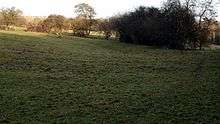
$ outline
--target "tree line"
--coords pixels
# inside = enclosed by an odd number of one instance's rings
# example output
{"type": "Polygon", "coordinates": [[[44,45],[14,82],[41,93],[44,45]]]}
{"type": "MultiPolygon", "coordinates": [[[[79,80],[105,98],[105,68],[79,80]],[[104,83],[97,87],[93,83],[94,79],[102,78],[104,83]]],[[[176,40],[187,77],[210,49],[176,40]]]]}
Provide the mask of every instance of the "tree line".
{"type": "Polygon", "coordinates": [[[74,18],[66,18],[61,15],[50,15],[44,19],[36,19],[28,23],[22,15],[22,11],[13,7],[14,8],[7,8],[1,9],[0,14],[0,19],[1,29],[10,30],[10,26],[25,26],[27,31],[41,32],[54,33],[60,35],[65,32],[68,32],[75,36],[86,37],[90,36],[91,32],[98,32],[103,35],[105,39],[109,39],[113,36],[118,38],[121,42],[154,46],[158,46],[163,47],[174,49],[195,49],[199,48],[201,49],[203,45],[208,44],[212,41],[213,30],[215,30],[216,24],[214,6],[213,0],[167,0],[161,8],[149,7],[140,6],[132,12],[128,12],[120,15],[117,15],[107,19],[96,19],[94,18],[96,14],[94,8],[87,4],[83,3],[75,6],[75,14],[78,15],[74,18]]]}

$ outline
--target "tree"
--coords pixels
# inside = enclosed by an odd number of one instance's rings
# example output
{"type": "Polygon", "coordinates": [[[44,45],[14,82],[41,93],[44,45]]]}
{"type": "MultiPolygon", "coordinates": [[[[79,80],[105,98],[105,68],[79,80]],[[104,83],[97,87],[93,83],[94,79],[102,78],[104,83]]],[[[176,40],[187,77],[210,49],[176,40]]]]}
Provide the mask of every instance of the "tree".
{"type": "Polygon", "coordinates": [[[198,13],[197,15],[199,19],[200,36],[200,41],[199,39],[200,43],[199,41],[200,46],[199,46],[201,50],[203,43],[207,40],[208,42],[207,38],[210,34],[210,32],[206,30],[209,29],[210,25],[212,25],[214,21],[212,21],[214,18],[216,14],[215,10],[214,9],[213,0],[197,0],[197,4],[196,6],[198,13]],[[203,37],[206,36],[203,34],[206,34],[207,37],[203,37]]]}
{"type": "Polygon", "coordinates": [[[85,3],[82,3],[75,6],[75,13],[76,13],[78,17],[88,19],[93,19],[93,18],[96,14],[94,8],[93,8],[89,5],[85,3]]]}
{"type": "Polygon", "coordinates": [[[202,27],[199,27],[200,31],[199,44],[199,48],[201,49],[203,45],[208,45],[212,43],[213,43],[214,39],[213,38],[213,34],[215,31],[216,26],[217,28],[217,21],[216,21],[213,19],[204,18],[202,22],[201,23],[203,24],[199,25],[202,27]]]}
{"type": "Polygon", "coordinates": [[[71,23],[73,32],[73,34],[77,36],[84,37],[89,35],[91,28],[91,24],[90,26],[89,20],[87,20],[83,18],[77,18],[73,19],[71,23]]]}
{"type": "Polygon", "coordinates": [[[64,23],[65,21],[65,17],[61,15],[51,15],[49,16],[43,21],[43,25],[45,25],[49,28],[47,28],[47,32],[61,33],[62,31],[65,27],[64,23]]]}
{"type": "Polygon", "coordinates": [[[8,27],[8,26],[12,26],[15,25],[21,16],[22,15],[22,11],[18,9],[17,9],[14,7],[10,8],[2,8],[0,12],[2,19],[2,23],[8,27]]]}
{"type": "MultiPolygon", "coordinates": [[[[94,23],[94,19],[93,19],[96,14],[94,9],[89,5],[85,3],[82,3],[75,6],[75,12],[77,15],[77,19],[76,21],[80,20],[83,22],[79,24],[81,25],[79,26],[80,28],[77,27],[77,28],[74,29],[79,29],[79,33],[80,32],[84,33],[85,36],[89,35],[91,31],[91,28],[94,23]]],[[[78,21],[77,23],[79,23],[78,21]]]]}
{"type": "Polygon", "coordinates": [[[213,0],[183,0],[184,2],[184,4],[187,8],[195,13],[197,20],[198,18],[199,33],[200,33],[199,40],[199,48],[201,49],[203,44],[207,44],[209,41],[208,39],[213,32],[211,31],[210,27],[215,24],[215,19],[216,13],[214,4],[215,6],[216,2],[215,4],[213,0]]]}
{"type": "Polygon", "coordinates": [[[184,0],[183,3],[185,5],[186,9],[191,10],[193,10],[196,5],[196,1],[194,0],[184,0]]]}

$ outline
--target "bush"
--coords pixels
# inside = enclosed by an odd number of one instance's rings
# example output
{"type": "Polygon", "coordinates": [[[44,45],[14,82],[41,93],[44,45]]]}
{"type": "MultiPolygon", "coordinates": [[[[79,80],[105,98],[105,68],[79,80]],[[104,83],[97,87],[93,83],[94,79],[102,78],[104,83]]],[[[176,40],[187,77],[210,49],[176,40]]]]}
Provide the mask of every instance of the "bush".
{"type": "Polygon", "coordinates": [[[198,47],[199,41],[199,36],[200,32],[198,24],[196,21],[194,13],[189,10],[185,7],[178,4],[175,4],[170,7],[171,6],[166,6],[162,11],[164,18],[161,26],[162,26],[163,41],[159,41],[163,43],[161,44],[167,46],[168,48],[177,49],[194,49],[198,47]]]}
{"type": "Polygon", "coordinates": [[[30,22],[27,26],[27,27],[26,31],[37,32],[45,32],[49,33],[49,29],[47,25],[46,25],[42,22],[38,23],[40,24],[32,24],[30,22]]]}
{"type": "Polygon", "coordinates": [[[120,35],[120,41],[123,42],[130,43],[147,45],[156,46],[160,46],[175,49],[195,49],[198,45],[199,29],[193,12],[182,6],[177,4],[173,4],[171,8],[169,5],[160,10],[160,9],[152,7],[148,8],[144,7],[140,7],[133,12],[127,13],[118,17],[115,25],[120,35]]]}
{"type": "Polygon", "coordinates": [[[158,38],[160,27],[160,22],[161,14],[159,9],[155,8],[150,8],[140,7],[134,12],[128,13],[124,15],[120,16],[116,22],[116,26],[118,31],[120,35],[120,41],[130,43],[140,44],[149,45],[156,45],[159,37],[158,38]]]}
{"type": "Polygon", "coordinates": [[[39,24],[29,23],[27,27],[27,31],[38,32],[44,32],[57,34],[58,33],[62,33],[63,30],[67,28],[65,24],[66,23],[65,20],[66,20],[65,17],[64,17],[60,15],[49,15],[51,16],[47,16],[49,17],[44,20],[37,23],[39,24]]]}

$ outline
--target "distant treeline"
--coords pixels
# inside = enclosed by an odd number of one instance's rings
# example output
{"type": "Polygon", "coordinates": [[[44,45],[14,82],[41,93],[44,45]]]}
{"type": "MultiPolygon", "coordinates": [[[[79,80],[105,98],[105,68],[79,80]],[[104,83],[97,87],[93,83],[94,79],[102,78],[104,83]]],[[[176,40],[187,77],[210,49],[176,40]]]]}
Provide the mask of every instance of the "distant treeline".
{"type": "MultiPolygon", "coordinates": [[[[65,32],[75,36],[86,37],[90,36],[91,32],[95,32],[100,35],[106,39],[113,37],[118,38],[121,42],[154,46],[158,46],[163,47],[174,49],[195,49],[199,48],[201,49],[203,45],[211,44],[219,36],[213,33],[220,29],[214,18],[215,16],[215,11],[212,0],[203,1],[195,0],[168,0],[163,6],[162,8],[149,7],[145,7],[141,6],[134,11],[125,13],[121,15],[117,15],[107,19],[95,19],[94,17],[96,14],[94,9],[90,5],[83,3],[75,6],[75,14],[78,16],[74,18],[66,18],[61,15],[51,15],[46,18],[40,18],[28,19],[23,16],[21,11],[15,8],[7,8],[1,9],[0,14],[0,19],[1,29],[6,30],[13,30],[13,26],[22,26],[26,28],[26,31],[54,33],[61,36],[65,32]]],[[[220,42],[216,40],[216,44],[220,42]]]]}

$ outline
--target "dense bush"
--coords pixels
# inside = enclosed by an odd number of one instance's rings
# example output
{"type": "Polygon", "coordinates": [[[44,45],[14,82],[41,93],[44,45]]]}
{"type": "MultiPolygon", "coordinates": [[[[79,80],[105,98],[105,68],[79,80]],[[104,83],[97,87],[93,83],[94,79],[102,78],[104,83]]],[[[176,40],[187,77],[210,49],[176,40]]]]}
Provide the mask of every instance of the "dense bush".
{"type": "Polygon", "coordinates": [[[178,3],[170,3],[170,4],[166,6],[162,9],[163,19],[161,24],[160,22],[161,28],[162,26],[162,31],[161,31],[163,35],[161,41],[158,42],[161,42],[163,46],[167,46],[168,48],[179,49],[194,49],[198,47],[199,40],[199,36],[200,30],[197,22],[196,21],[195,14],[186,7],[184,6],[182,6],[178,3]]]}
{"type": "Polygon", "coordinates": [[[140,7],[133,12],[127,13],[119,17],[115,24],[120,35],[120,41],[130,43],[149,45],[160,46],[165,46],[169,48],[178,49],[187,49],[197,48],[199,31],[198,26],[194,15],[191,11],[184,7],[175,3],[172,4],[168,5],[162,9],[155,8],[151,7],[149,8],[144,7],[140,7]]]}
{"type": "Polygon", "coordinates": [[[161,27],[160,26],[160,22],[161,14],[158,8],[150,8],[140,7],[134,12],[127,13],[124,15],[120,16],[116,22],[115,23],[118,31],[120,35],[120,41],[130,43],[142,44],[149,45],[153,45],[157,44],[158,39],[157,39],[160,32],[159,31],[161,27]]]}

